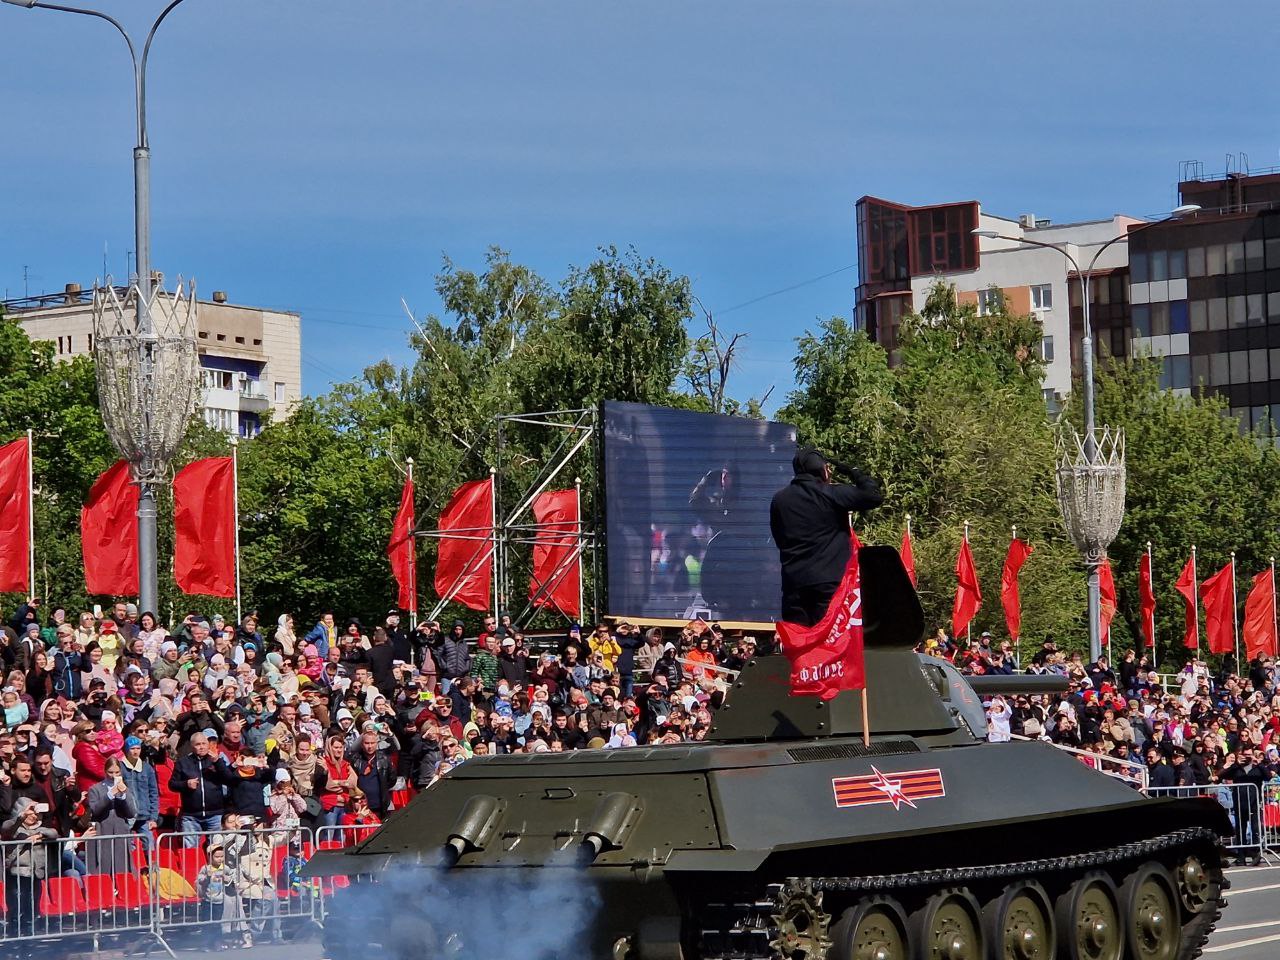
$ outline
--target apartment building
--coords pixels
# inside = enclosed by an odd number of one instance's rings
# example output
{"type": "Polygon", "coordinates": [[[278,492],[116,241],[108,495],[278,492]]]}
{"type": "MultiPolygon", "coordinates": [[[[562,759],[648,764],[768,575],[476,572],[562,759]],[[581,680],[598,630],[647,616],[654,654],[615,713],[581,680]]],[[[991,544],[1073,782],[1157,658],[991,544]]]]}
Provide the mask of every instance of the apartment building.
{"type": "MultiPolygon", "coordinates": [[[[197,302],[198,350],[201,372],[201,412],[208,424],[231,435],[250,438],[259,432],[267,410],[276,419],[287,417],[302,395],[301,370],[301,318],[298,313],[231,304],[223,292],[215,291],[211,299],[197,302]]],[[[92,290],[85,290],[78,284],[68,284],[63,293],[5,301],[3,310],[8,318],[17,321],[32,339],[53,342],[57,356],[66,359],[93,352],[92,290]]]]}

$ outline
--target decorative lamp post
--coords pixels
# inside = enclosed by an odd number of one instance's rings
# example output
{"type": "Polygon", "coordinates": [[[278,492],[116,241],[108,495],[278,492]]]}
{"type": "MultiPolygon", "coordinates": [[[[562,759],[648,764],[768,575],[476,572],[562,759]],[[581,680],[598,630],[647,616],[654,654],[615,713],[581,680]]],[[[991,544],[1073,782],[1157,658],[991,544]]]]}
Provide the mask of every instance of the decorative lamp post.
{"type": "Polygon", "coordinates": [[[140,61],[131,34],[114,18],[100,11],[33,0],[2,0],[17,6],[94,16],[111,24],[126,40],[133,67],[135,90],[136,141],[134,155],[136,277],[132,278],[122,301],[108,281],[94,293],[94,347],[101,411],[109,438],[130,466],[132,480],[140,486],[138,518],[139,607],[143,610],[157,610],[158,578],[156,490],[168,480],[169,463],[183,437],[197,397],[199,367],[196,344],[196,302],[194,281],[183,291],[181,280],[172,296],[156,289],[150,257],[150,155],[146,113],[146,70],[152,41],[161,23],[182,0],[170,0],[147,32],[140,61]]]}
{"type": "Polygon", "coordinates": [[[1199,212],[1199,205],[1189,204],[1176,207],[1166,218],[1141,225],[1100,245],[1084,271],[1066,246],[1001,234],[998,230],[978,228],[971,231],[974,236],[1029,245],[1059,252],[1071,263],[1079,280],[1083,316],[1082,373],[1084,400],[1084,427],[1083,436],[1065,422],[1059,425],[1056,441],[1057,454],[1056,479],[1057,498],[1067,532],[1084,559],[1088,573],[1088,619],[1090,658],[1095,661],[1101,654],[1099,568],[1123,521],[1125,490],[1125,455],[1123,431],[1119,428],[1099,427],[1095,424],[1092,333],[1090,315],[1089,280],[1100,257],[1109,247],[1145,229],[1199,212]]]}

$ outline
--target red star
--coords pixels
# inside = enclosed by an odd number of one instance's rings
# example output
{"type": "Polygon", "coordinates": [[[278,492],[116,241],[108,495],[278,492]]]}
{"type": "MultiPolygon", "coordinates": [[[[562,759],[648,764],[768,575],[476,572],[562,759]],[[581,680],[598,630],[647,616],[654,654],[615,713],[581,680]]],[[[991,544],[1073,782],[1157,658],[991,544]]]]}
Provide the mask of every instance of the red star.
{"type": "Polygon", "coordinates": [[[887,777],[873,765],[872,769],[877,779],[870,785],[884,793],[888,801],[892,803],[896,811],[900,809],[900,805],[904,803],[911,808],[916,808],[916,804],[903,792],[901,780],[895,780],[887,777]]]}

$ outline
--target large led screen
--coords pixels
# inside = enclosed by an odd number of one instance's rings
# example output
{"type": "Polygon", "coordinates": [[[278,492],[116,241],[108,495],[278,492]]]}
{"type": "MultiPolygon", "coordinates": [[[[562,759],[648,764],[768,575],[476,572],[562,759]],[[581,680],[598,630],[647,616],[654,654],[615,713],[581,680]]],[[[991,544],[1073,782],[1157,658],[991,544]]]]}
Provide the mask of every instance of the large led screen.
{"type": "Polygon", "coordinates": [[[704,619],[731,622],[768,623],[777,618],[780,590],[779,561],[769,530],[769,506],[772,495],[791,481],[796,429],[786,424],[629,403],[607,402],[604,407],[604,454],[609,613],[639,621],[704,619]]]}

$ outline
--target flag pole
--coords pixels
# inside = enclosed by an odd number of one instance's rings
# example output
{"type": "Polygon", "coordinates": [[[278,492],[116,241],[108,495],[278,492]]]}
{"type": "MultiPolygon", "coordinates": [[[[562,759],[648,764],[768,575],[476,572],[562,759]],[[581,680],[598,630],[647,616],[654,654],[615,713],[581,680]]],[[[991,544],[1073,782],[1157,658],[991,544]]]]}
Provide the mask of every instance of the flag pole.
{"type": "Polygon", "coordinates": [[[1194,600],[1193,607],[1193,615],[1195,619],[1196,651],[1196,661],[1200,659],[1199,607],[1199,586],[1196,560],[1197,556],[1196,546],[1193,542],[1191,549],[1192,583],[1194,600]]]}
{"type": "MultiPolygon", "coordinates": [[[[965,520],[963,524],[963,536],[965,544],[969,544],[969,521],[965,520]]],[[[972,636],[972,616],[966,626],[966,638],[967,642],[971,642],[972,636]]]]}
{"type": "Polygon", "coordinates": [[[29,563],[28,600],[35,597],[35,536],[34,513],[34,461],[33,430],[28,427],[27,432],[28,447],[27,451],[28,459],[28,557],[29,563]]]}
{"type": "MultiPolygon", "coordinates": [[[[1273,619],[1275,621],[1277,614],[1276,590],[1275,569],[1275,556],[1269,558],[1270,564],[1272,595],[1273,619]]],[[[1275,656],[1279,651],[1272,649],[1270,655],[1275,656]]],[[[1278,627],[1275,635],[1280,637],[1280,625],[1278,627]]]]}
{"type": "Polygon", "coordinates": [[[500,560],[498,544],[497,509],[497,488],[496,483],[497,467],[490,467],[492,518],[492,552],[494,559],[492,566],[493,570],[493,594],[492,607],[496,619],[501,606],[500,589],[500,560]]]}
{"type": "Polygon", "coordinates": [[[583,526],[581,504],[581,497],[582,481],[580,477],[575,477],[575,483],[577,527],[577,542],[578,550],[577,567],[578,611],[577,609],[578,622],[581,622],[582,614],[584,607],[584,573],[583,569],[584,549],[583,526]]]}
{"type": "Polygon", "coordinates": [[[1235,561],[1236,555],[1233,550],[1230,554],[1232,585],[1232,602],[1234,649],[1235,671],[1239,677],[1241,669],[1239,655],[1239,631],[1235,572],[1235,561]]]}
{"type": "Polygon", "coordinates": [[[233,498],[234,524],[235,580],[237,627],[242,623],[242,602],[239,517],[238,476],[238,437],[233,435],[230,439],[233,465],[233,498]]]}
{"type": "MultiPolygon", "coordinates": [[[[1021,631],[1020,628],[1018,637],[1014,638],[1015,648],[1015,669],[1020,669],[1020,664],[1021,660],[1020,653],[1020,639],[1021,631]]],[[[1012,540],[1017,542],[1017,525],[1011,524],[1012,540]]],[[[1020,596],[1019,598],[1019,607],[1020,605],[1020,596]]]]}
{"type": "MultiPolygon", "coordinates": [[[[417,625],[418,604],[416,566],[416,540],[412,527],[416,526],[416,511],[411,520],[411,527],[407,543],[409,551],[410,613],[410,631],[416,631],[417,625]]],[[[414,459],[407,456],[406,461],[408,481],[411,489],[416,493],[413,483],[414,459]]],[[[413,507],[411,502],[411,512],[413,507]]]]}
{"type": "MultiPolygon", "coordinates": [[[[1158,670],[1158,659],[1155,624],[1155,612],[1153,607],[1150,616],[1150,626],[1152,645],[1152,667],[1158,670]]],[[[1147,540],[1148,575],[1151,581],[1151,588],[1154,595],[1154,577],[1152,547],[1152,542],[1147,540]]]]}

